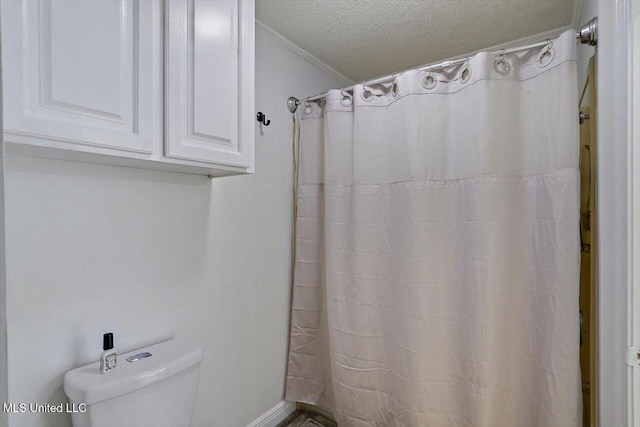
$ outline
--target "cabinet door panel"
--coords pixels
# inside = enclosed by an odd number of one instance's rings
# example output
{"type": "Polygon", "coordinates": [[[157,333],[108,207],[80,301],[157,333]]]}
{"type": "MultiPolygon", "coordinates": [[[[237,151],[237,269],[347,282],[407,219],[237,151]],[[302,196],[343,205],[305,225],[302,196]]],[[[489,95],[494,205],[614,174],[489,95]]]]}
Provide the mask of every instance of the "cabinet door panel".
{"type": "Polygon", "coordinates": [[[166,127],[165,154],[169,157],[250,168],[253,148],[253,123],[250,118],[253,107],[253,0],[173,0],[166,3],[167,36],[165,50],[166,89],[165,94],[166,127]]]}
{"type": "Polygon", "coordinates": [[[238,99],[237,95],[238,81],[238,5],[237,1],[198,1],[192,3],[193,23],[194,34],[192,56],[187,62],[190,66],[194,89],[187,94],[194,96],[190,103],[193,108],[193,134],[205,139],[209,138],[217,142],[229,145],[231,149],[237,150],[237,120],[238,99]]]}
{"type": "Polygon", "coordinates": [[[2,2],[2,38],[4,78],[5,130],[10,135],[31,136],[54,147],[72,149],[82,146],[96,146],[143,153],[151,153],[154,138],[161,138],[161,72],[159,58],[162,41],[157,20],[158,4],[154,1],[122,0],[21,0],[2,2]]]}

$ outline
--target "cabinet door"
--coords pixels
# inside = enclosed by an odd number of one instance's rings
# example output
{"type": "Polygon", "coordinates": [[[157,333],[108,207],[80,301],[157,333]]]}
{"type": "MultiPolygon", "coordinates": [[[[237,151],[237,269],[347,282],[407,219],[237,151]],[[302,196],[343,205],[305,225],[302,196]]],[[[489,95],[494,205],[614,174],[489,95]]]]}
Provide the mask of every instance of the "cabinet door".
{"type": "Polygon", "coordinates": [[[166,3],[165,84],[165,156],[175,158],[249,168],[253,166],[253,124],[254,7],[253,0],[171,0],[166,3]]]}
{"type": "Polygon", "coordinates": [[[153,139],[162,137],[161,34],[158,2],[143,0],[15,0],[1,2],[2,28],[2,55],[4,90],[4,122],[7,141],[89,152],[98,148],[116,149],[116,152],[151,153],[153,139]]]}

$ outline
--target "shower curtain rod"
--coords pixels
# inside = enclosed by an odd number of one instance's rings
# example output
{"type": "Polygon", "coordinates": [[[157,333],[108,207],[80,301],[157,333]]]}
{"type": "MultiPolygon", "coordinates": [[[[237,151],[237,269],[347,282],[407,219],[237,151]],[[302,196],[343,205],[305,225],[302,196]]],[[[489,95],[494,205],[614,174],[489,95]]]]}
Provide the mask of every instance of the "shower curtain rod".
{"type": "MultiPolygon", "coordinates": [[[[577,41],[583,44],[587,44],[593,46],[597,45],[597,16],[582,27],[576,34],[577,41]]],[[[444,61],[439,63],[431,64],[412,69],[412,70],[427,71],[441,70],[447,68],[462,64],[468,60],[468,56],[457,59],[444,61]]],[[[500,49],[489,53],[496,55],[504,55],[544,46],[549,44],[551,41],[548,37],[547,39],[523,46],[506,49],[500,49]]],[[[350,86],[340,89],[344,91],[352,91],[356,85],[362,84],[365,85],[373,85],[383,83],[389,81],[402,72],[397,72],[381,77],[362,81],[350,86]]],[[[305,98],[300,100],[292,96],[287,99],[287,106],[290,112],[294,114],[301,102],[313,101],[325,97],[327,92],[305,98]]]]}

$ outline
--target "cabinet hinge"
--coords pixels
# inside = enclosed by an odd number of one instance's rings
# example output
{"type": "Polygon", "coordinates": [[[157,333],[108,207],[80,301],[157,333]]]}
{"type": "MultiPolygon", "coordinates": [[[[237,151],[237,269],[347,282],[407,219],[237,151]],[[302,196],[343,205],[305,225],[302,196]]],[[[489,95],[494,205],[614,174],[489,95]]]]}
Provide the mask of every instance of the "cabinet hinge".
{"type": "Polygon", "coordinates": [[[632,367],[639,366],[640,364],[640,348],[637,346],[629,346],[627,352],[627,364],[632,367]]]}

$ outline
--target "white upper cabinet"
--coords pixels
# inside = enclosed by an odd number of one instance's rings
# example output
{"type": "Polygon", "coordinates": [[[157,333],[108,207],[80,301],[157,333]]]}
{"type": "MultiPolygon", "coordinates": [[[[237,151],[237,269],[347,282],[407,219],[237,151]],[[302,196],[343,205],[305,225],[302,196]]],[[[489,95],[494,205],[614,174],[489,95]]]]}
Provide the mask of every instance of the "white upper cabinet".
{"type": "Polygon", "coordinates": [[[254,120],[253,115],[254,47],[254,1],[234,0],[171,0],[166,3],[165,85],[165,114],[166,124],[165,155],[172,158],[219,163],[248,168],[252,168],[254,120]]]}
{"type": "Polygon", "coordinates": [[[0,4],[2,23],[3,110],[5,139],[10,151],[47,157],[212,175],[253,172],[254,162],[254,0],[1,0],[0,4]]]}
{"type": "Polygon", "coordinates": [[[139,153],[152,153],[154,139],[162,138],[161,111],[162,95],[160,86],[162,71],[156,64],[161,53],[161,37],[159,25],[154,25],[153,14],[156,3],[148,1],[110,0],[2,0],[2,49],[4,89],[4,125],[8,140],[49,147],[87,151],[82,147],[103,147],[139,153]]]}

